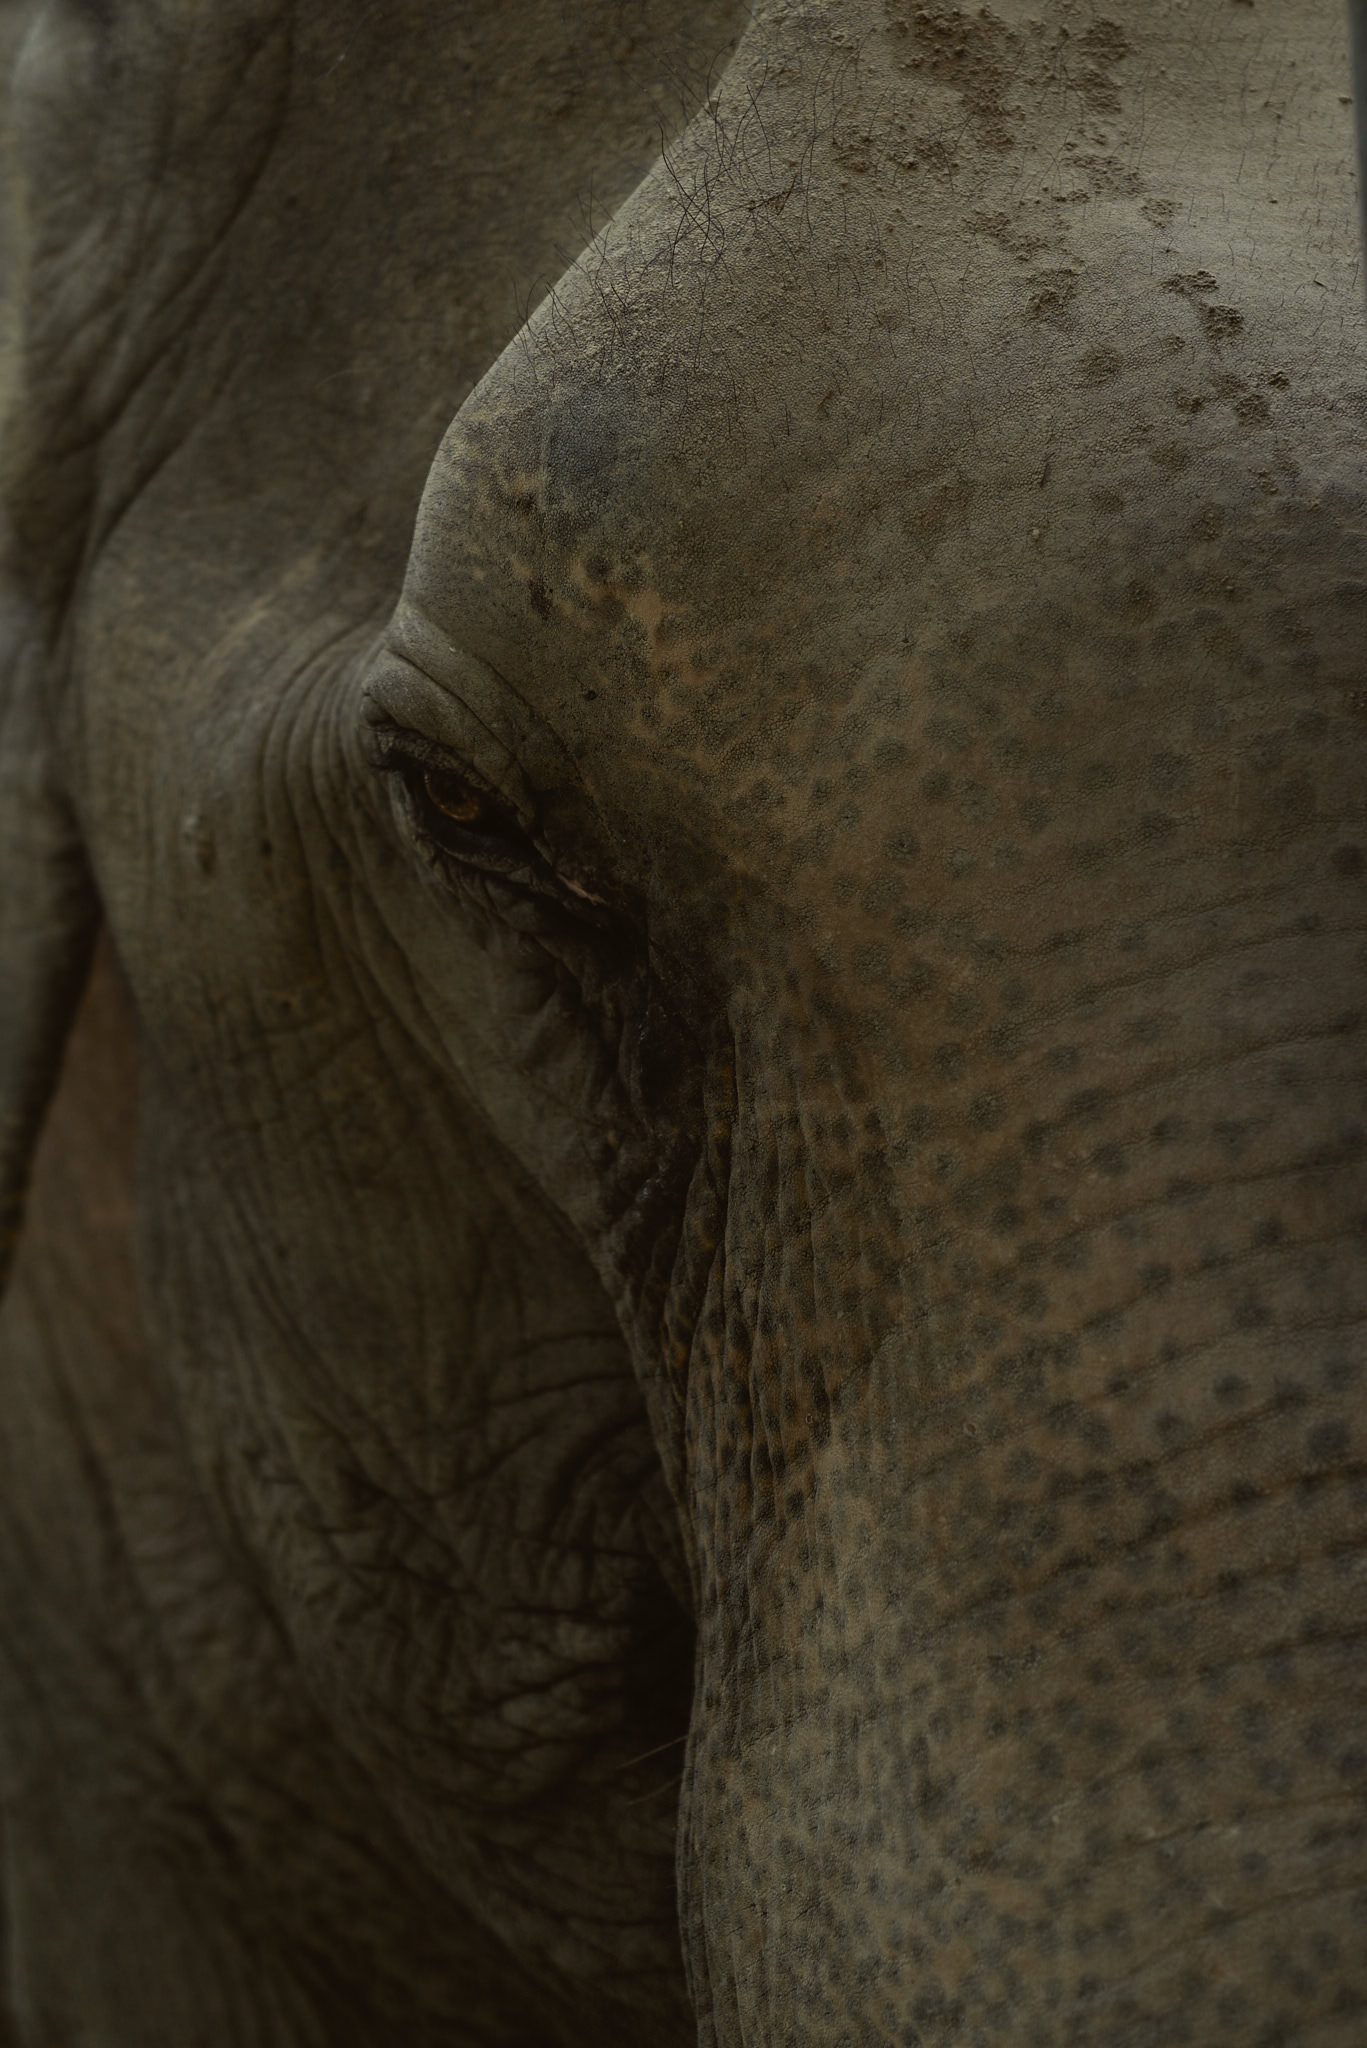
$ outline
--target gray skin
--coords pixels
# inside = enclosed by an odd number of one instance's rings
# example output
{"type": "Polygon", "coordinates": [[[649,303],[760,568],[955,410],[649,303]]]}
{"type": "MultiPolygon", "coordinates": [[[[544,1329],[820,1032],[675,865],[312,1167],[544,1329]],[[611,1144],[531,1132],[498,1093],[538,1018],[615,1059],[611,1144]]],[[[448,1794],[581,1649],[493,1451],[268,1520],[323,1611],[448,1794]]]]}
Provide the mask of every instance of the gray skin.
{"type": "Polygon", "coordinates": [[[1367,784],[1367,392],[1343,18],[1295,0],[930,5],[249,7],[48,5],[19,82],[33,214],[27,383],[11,427],[2,1107],[13,1214],[73,1014],[4,1315],[0,1420],[0,1720],[11,1998],[24,2044],[630,2043],[1359,2048],[1367,2022],[1367,1483],[1364,793],[1367,784]]]}

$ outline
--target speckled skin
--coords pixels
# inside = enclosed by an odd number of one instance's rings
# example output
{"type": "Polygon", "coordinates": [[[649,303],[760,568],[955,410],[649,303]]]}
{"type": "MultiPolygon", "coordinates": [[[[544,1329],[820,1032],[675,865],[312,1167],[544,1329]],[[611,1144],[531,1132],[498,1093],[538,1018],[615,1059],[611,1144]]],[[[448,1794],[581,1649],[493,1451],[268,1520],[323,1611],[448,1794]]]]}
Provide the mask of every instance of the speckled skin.
{"type": "MultiPolygon", "coordinates": [[[[37,761],[33,869],[65,916],[17,922],[59,1013],[99,904],[119,967],[95,977],[53,1117],[6,1319],[1,1638],[14,1993],[24,2042],[697,2042],[715,2048],[925,2044],[1358,2048],[1367,2024],[1364,772],[1367,768],[1367,366],[1339,17],[1289,0],[971,10],[834,1],[698,14],[688,77],[745,31],[653,168],[629,160],[651,57],[605,38],[575,176],[619,133],[612,219],[521,326],[490,286],[498,229],[433,260],[454,116],[398,124],[380,198],[342,152],[321,11],[231,22],[182,83],[144,21],[115,29],[191,138],[131,204],[84,247],[111,251],[103,296],[69,267],[95,174],[58,178],[36,280],[35,404],[10,491],[18,564],[48,652],[13,665],[8,728],[37,761]],[[131,1063],[136,1028],[137,1164],[124,1174],[131,1063]]],[[[524,299],[563,227],[570,176],[505,48],[473,59],[529,117],[505,217],[541,235],[516,253],[524,299]]],[[[472,33],[415,2],[366,59],[428,89],[472,33]]],[[[70,154],[76,17],[50,9],[60,63],[28,86],[38,166],[70,154]]]]}

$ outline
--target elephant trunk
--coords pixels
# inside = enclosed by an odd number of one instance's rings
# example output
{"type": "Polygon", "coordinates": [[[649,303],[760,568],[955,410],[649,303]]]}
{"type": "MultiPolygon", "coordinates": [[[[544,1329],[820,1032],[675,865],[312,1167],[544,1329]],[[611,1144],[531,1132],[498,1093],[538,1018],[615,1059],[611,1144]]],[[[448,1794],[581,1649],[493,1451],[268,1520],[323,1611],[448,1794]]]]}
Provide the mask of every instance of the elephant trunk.
{"type": "MultiPolygon", "coordinates": [[[[1367,1599],[1361,1262],[1353,1254],[1365,1211],[1361,1016],[1343,1007],[1359,944],[1351,916],[1253,913],[1225,909],[1101,993],[1096,965],[1036,955],[1037,1038],[998,1036],[998,1057],[1026,1067],[1027,1124],[965,1051],[933,1106],[861,1084],[855,1016],[831,1014],[831,1113],[815,1115],[810,1074],[782,1100],[740,1082],[735,1187],[763,1195],[744,1216],[732,1201],[690,1384],[689,1438],[700,1588],[700,1666],[680,1836],[684,1923],[703,2040],[728,2043],[1248,2041],[1277,2019],[1287,2039],[1360,2040],[1367,2004],[1367,1746],[1361,1734],[1367,1599]]],[[[795,1033],[775,1002],[755,1009],[753,1074],[773,1073],[795,1033]]]]}

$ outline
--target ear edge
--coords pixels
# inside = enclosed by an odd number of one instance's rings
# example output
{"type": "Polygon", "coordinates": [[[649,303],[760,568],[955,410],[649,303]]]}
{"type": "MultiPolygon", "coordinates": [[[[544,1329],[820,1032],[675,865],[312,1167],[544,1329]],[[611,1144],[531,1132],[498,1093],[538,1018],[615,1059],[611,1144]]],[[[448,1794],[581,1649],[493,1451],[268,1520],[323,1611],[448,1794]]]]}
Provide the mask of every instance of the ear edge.
{"type": "Polygon", "coordinates": [[[61,1070],[66,1042],[88,975],[102,916],[80,828],[59,776],[47,700],[45,667],[32,635],[13,612],[0,625],[0,870],[5,882],[0,897],[0,1291],[4,1286],[20,1230],[34,1149],[61,1070]]]}

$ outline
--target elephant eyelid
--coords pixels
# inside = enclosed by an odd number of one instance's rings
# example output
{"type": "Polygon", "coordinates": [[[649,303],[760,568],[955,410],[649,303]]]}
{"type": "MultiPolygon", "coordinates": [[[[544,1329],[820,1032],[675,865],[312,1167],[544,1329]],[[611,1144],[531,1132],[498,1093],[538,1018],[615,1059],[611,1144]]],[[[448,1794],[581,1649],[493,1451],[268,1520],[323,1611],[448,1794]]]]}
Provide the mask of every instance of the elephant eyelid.
{"type": "Polygon", "coordinates": [[[426,771],[461,783],[475,796],[497,808],[512,829],[530,833],[530,824],[517,818],[513,804],[477,770],[446,747],[428,739],[426,735],[387,719],[370,719],[366,731],[366,753],[372,767],[382,774],[421,775],[426,771]]]}

